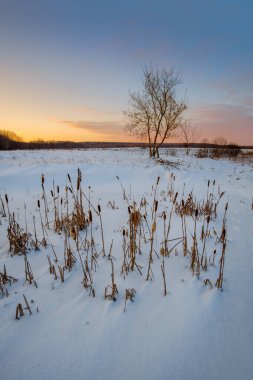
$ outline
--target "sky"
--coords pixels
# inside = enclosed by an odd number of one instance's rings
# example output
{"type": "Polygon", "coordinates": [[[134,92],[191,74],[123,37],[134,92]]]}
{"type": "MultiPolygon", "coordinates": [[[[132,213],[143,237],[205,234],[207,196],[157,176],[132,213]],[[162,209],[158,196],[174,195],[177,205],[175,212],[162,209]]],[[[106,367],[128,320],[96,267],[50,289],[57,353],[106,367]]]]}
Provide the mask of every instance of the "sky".
{"type": "Polygon", "coordinates": [[[183,82],[177,89],[178,99],[185,99],[188,108],[184,116],[200,133],[200,139],[212,140],[221,135],[229,142],[253,145],[253,0],[53,0],[0,0],[0,129],[10,130],[28,140],[41,138],[47,140],[96,141],[130,141],[131,137],[125,133],[124,126],[126,122],[121,111],[128,109],[129,91],[142,90],[142,68],[151,65],[161,68],[174,69],[182,74],[183,82]]]}

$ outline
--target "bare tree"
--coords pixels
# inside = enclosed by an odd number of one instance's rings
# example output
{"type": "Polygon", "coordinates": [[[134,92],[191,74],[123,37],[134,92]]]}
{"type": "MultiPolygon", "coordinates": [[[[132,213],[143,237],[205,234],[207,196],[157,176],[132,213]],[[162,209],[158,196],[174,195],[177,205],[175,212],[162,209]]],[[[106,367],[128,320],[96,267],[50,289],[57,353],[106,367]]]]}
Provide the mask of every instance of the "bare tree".
{"type": "Polygon", "coordinates": [[[226,139],[227,138],[222,137],[224,136],[218,136],[220,137],[216,137],[213,141],[213,144],[221,146],[226,146],[228,143],[226,139]]]}
{"type": "Polygon", "coordinates": [[[190,121],[184,121],[180,127],[180,131],[179,132],[181,140],[183,143],[186,149],[186,153],[188,156],[189,152],[189,145],[193,143],[196,143],[200,137],[200,133],[197,127],[191,125],[190,121]]]}
{"type": "Polygon", "coordinates": [[[123,113],[128,121],[126,128],[131,134],[148,142],[149,148],[149,153],[150,157],[159,157],[159,149],[164,142],[169,138],[173,136],[174,131],[179,128],[182,122],[182,114],[186,107],[185,103],[177,101],[176,96],[176,88],[181,82],[181,76],[173,70],[159,69],[154,70],[152,67],[144,69],[143,74],[143,88],[142,92],[130,92],[129,109],[123,113]]]}

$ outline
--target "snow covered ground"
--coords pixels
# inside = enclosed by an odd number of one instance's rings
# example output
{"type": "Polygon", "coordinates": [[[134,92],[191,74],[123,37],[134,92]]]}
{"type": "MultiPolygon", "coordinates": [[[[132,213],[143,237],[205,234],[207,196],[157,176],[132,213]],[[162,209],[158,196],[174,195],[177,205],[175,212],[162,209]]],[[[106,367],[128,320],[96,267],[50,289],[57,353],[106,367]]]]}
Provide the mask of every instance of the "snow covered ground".
{"type": "MultiPolygon", "coordinates": [[[[149,160],[145,149],[109,150],[37,151],[0,152],[0,193],[3,203],[0,207],[0,273],[6,268],[7,274],[19,280],[4,284],[0,290],[0,378],[5,380],[50,379],[122,379],[219,380],[251,380],[253,376],[253,308],[252,285],[253,261],[252,251],[253,239],[253,165],[225,160],[198,159],[193,156],[186,157],[182,150],[175,156],[168,155],[166,150],[162,150],[162,157],[177,164],[177,169],[149,160]],[[73,237],[67,238],[76,260],[71,271],[65,269],[64,282],[61,282],[58,266],[64,267],[65,232],[55,233],[53,228],[54,204],[50,190],[59,188],[59,203],[62,196],[62,209],[66,213],[66,185],[70,187],[68,173],[75,189],[78,167],[81,171],[84,209],[88,219],[89,200],[93,220],[79,236],[80,258],[73,237]],[[186,216],[188,255],[183,254],[181,218],[172,202],[177,191],[177,204],[191,192],[198,203],[205,200],[211,192],[214,203],[224,191],[217,208],[217,217],[212,215],[206,240],[207,269],[193,275],[191,267],[191,250],[194,232],[194,216],[186,216]],[[129,205],[135,206],[139,211],[141,199],[142,236],[137,240],[141,250],[136,253],[136,266],[127,273],[121,273],[124,255],[124,240],[128,248],[129,236],[123,236],[123,231],[129,231],[129,205]],[[14,211],[16,223],[31,234],[26,255],[37,285],[26,282],[24,254],[10,252],[7,231],[9,223],[5,194],[7,194],[10,216],[14,211]],[[49,211],[49,228],[45,227],[47,246],[36,251],[31,248],[35,225],[39,241],[43,238],[38,205],[39,199],[43,224],[45,220],[41,182],[41,174],[44,174],[49,211]],[[228,201],[226,222],[227,240],[225,256],[223,291],[216,289],[215,284],[219,274],[222,243],[218,241],[221,234],[225,206],[228,201]],[[169,248],[180,242],[164,260],[161,253],[164,245],[164,211],[167,223],[172,209],[169,237],[169,248]],[[152,220],[152,207],[155,198],[158,202],[153,238],[152,267],[153,280],[147,280],[154,212],[152,220]],[[105,299],[105,287],[111,284],[112,261],[114,266],[115,281],[117,288],[116,301],[105,299]],[[82,266],[86,259],[92,276],[92,287],[84,288],[82,281],[84,277],[82,266]],[[33,315],[26,308],[23,316],[16,320],[16,307],[20,302],[25,309],[24,293],[33,315]],[[100,217],[94,212],[100,204],[106,257],[103,253],[100,217]],[[125,311],[125,289],[135,289],[134,303],[127,299],[125,311]],[[161,265],[164,261],[168,295],[164,296],[164,286],[161,265]],[[48,255],[56,269],[57,279],[49,271],[48,255]],[[59,260],[56,264],[51,244],[59,260]],[[91,269],[92,253],[96,259],[91,269]],[[107,260],[112,245],[111,260],[107,260]],[[161,178],[156,190],[157,177],[161,178]],[[93,238],[95,247],[89,246],[93,238]]],[[[202,226],[207,227],[206,216],[199,214],[195,224],[199,255],[203,251],[202,226]]],[[[72,193],[68,190],[70,209],[73,204],[72,193]]],[[[58,198],[54,201],[58,208],[58,198]]]]}

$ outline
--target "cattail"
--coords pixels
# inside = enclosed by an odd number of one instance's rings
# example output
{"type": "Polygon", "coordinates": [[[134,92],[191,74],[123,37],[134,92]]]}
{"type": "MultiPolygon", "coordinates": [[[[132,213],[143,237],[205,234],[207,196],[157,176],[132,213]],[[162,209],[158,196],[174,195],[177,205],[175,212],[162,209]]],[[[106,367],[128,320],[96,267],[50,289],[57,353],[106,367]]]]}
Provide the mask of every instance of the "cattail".
{"type": "Polygon", "coordinates": [[[98,205],[98,210],[99,214],[101,211],[101,207],[102,206],[98,205]]]}
{"type": "Polygon", "coordinates": [[[92,223],[92,213],[90,209],[89,212],[89,222],[92,223]]]}
{"type": "Polygon", "coordinates": [[[72,226],[70,233],[70,234],[74,241],[75,240],[76,240],[77,235],[76,232],[75,228],[73,227],[72,226]]]}
{"type": "Polygon", "coordinates": [[[157,211],[158,205],[158,201],[156,199],[155,204],[155,213],[157,211]]]}
{"type": "Polygon", "coordinates": [[[44,179],[44,174],[42,174],[41,179],[42,187],[44,185],[45,177],[44,179]]]}
{"type": "MultiPolygon", "coordinates": [[[[173,200],[173,204],[175,204],[178,194],[178,192],[176,192],[176,193],[173,200]]],[[[182,201],[183,201],[183,200],[182,199],[182,201]]]]}
{"type": "Polygon", "coordinates": [[[156,185],[158,185],[160,180],[160,176],[158,176],[156,185]]]}
{"type": "Polygon", "coordinates": [[[40,208],[40,200],[37,201],[38,208],[40,208]]]}
{"type": "Polygon", "coordinates": [[[59,195],[59,186],[57,186],[57,192],[59,195]]]}
{"type": "Polygon", "coordinates": [[[8,203],[8,195],[6,193],[5,196],[6,203],[8,203]]]}

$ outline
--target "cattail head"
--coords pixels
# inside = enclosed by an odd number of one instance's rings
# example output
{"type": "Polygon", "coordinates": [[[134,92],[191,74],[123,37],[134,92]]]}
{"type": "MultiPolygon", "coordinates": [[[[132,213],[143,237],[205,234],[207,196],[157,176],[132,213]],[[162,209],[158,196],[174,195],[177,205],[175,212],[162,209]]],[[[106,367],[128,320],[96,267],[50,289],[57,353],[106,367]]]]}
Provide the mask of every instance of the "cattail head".
{"type": "Polygon", "coordinates": [[[59,195],[59,186],[57,186],[57,192],[59,195]]]}
{"type": "Polygon", "coordinates": [[[70,231],[70,234],[73,239],[76,240],[77,235],[76,232],[75,228],[73,226],[70,231]]]}
{"type": "Polygon", "coordinates": [[[37,201],[38,208],[40,208],[40,200],[37,201]]]}
{"type": "Polygon", "coordinates": [[[208,188],[210,185],[210,180],[208,180],[208,188]]]}
{"type": "Polygon", "coordinates": [[[156,185],[157,184],[158,185],[160,180],[160,176],[158,176],[157,181],[156,185]]]}
{"type": "Polygon", "coordinates": [[[173,200],[173,204],[175,204],[178,194],[178,192],[176,192],[176,193],[173,200]]]}
{"type": "Polygon", "coordinates": [[[89,212],[89,222],[92,223],[92,213],[90,209],[89,212]]]}
{"type": "Polygon", "coordinates": [[[122,233],[124,237],[126,233],[124,228],[122,232],[122,233]]]}
{"type": "Polygon", "coordinates": [[[82,180],[82,176],[80,168],[78,168],[78,177],[81,183],[82,180]]]}
{"type": "Polygon", "coordinates": [[[98,212],[101,213],[101,207],[102,206],[98,205],[98,212]]]}
{"type": "Polygon", "coordinates": [[[54,197],[53,190],[50,190],[51,196],[54,197]]]}
{"type": "Polygon", "coordinates": [[[71,182],[71,178],[69,174],[67,174],[67,176],[69,180],[70,184],[71,182]]]}
{"type": "Polygon", "coordinates": [[[6,193],[5,196],[6,203],[8,203],[8,195],[6,193]]]}
{"type": "Polygon", "coordinates": [[[45,177],[44,179],[44,174],[42,174],[41,178],[41,182],[43,186],[44,185],[45,177]]]}
{"type": "Polygon", "coordinates": [[[157,211],[158,205],[158,201],[156,199],[155,204],[155,213],[157,211]]]}

